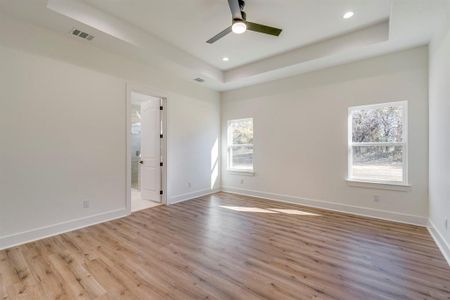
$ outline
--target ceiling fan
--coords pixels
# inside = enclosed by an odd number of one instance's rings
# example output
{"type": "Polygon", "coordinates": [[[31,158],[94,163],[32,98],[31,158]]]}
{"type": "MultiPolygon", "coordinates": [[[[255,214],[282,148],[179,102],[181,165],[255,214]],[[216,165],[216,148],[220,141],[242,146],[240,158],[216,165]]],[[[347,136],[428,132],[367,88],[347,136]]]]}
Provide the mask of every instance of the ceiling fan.
{"type": "Polygon", "coordinates": [[[222,38],[231,32],[238,34],[244,33],[247,30],[258,32],[275,36],[279,36],[282,30],[277,28],[272,27],[260,24],[249,22],[246,19],[246,13],[244,12],[245,4],[245,0],[227,0],[231,11],[232,17],[232,25],[213,37],[206,42],[211,44],[222,38]]]}

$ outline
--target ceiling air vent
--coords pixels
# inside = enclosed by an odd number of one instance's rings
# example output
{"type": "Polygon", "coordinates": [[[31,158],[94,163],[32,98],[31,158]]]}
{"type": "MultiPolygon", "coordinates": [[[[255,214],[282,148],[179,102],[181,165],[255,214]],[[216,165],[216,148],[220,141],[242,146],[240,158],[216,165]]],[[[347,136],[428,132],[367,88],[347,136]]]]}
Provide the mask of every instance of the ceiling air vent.
{"type": "Polygon", "coordinates": [[[205,80],[199,77],[197,78],[196,78],[193,80],[201,83],[205,81],[205,80]]]}
{"type": "Polygon", "coordinates": [[[90,41],[91,40],[95,37],[91,35],[78,29],[74,28],[73,30],[72,28],[71,34],[78,37],[85,39],[90,41]]]}

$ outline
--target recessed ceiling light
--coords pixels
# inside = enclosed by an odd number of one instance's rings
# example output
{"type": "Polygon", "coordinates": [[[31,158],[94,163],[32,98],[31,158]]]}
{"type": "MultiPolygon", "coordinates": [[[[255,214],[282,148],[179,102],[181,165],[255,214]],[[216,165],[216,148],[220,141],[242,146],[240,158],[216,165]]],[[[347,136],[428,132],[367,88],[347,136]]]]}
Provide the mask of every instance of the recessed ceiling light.
{"type": "Polygon", "coordinates": [[[350,11],[346,12],[343,16],[344,19],[349,19],[354,16],[354,12],[353,11],[350,11]]]}
{"type": "Polygon", "coordinates": [[[230,60],[229,59],[228,57],[224,57],[223,56],[222,61],[226,62],[230,60]]]}

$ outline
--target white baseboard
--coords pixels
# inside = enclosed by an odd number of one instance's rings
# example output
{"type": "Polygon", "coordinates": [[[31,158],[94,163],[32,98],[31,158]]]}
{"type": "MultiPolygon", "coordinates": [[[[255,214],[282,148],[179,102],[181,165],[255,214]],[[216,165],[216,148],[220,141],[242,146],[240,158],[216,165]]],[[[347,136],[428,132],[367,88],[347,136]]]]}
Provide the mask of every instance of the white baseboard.
{"type": "MultiPolygon", "coordinates": [[[[450,245],[448,244],[432,222],[423,217],[418,216],[395,213],[367,208],[351,206],[318,200],[307,199],[294,196],[277,194],[250,190],[232,187],[222,187],[222,189],[206,189],[184,194],[177,195],[169,198],[169,204],[173,204],[216,193],[220,191],[262,198],[270,200],[298,204],[318,208],[381,219],[422,226],[428,225],[429,232],[443,254],[450,266],[450,245]]],[[[11,235],[0,237],[0,250],[9,248],[34,241],[71,231],[101,223],[127,216],[128,214],[127,209],[120,209],[107,212],[56,224],[35,229],[11,235]]]]}
{"type": "Polygon", "coordinates": [[[168,205],[177,203],[193,199],[195,198],[204,196],[216,193],[221,191],[220,187],[215,189],[204,189],[188,193],[171,196],[168,197],[168,205]]]}
{"type": "Polygon", "coordinates": [[[433,222],[430,219],[429,222],[428,230],[430,234],[438,246],[450,267],[450,246],[445,240],[442,235],[437,229],[433,222]]]}
{"type": "Polygon", "coordinates": [[[415,225],[426,227],[428,225],[428,221],[427,217],[404,214],[370,208],[354,206],[330,202],[299,197],[295,196],[256,191],[233,187],[226,187],[222,187],[222,191],[232,193],[256,197],[271,200],[296,204],[317,208],[340,212],[386,220],[415,225]]]}
{"type": "MultiPolygon", "coordinates": [[[[42,239],[67,232],[119,218],[129,215],[128,209],[124,208],[123,209],[115,210],[90,216],[76,219],[52,225],[42,227],[6,236],[0,236],[0,250],[9,248],[42,239]]],[[[217,188],[215,189],[205,189],[189,193],[168,197],[168,204],[173,204],[203,196],[215,193],[221,190],[217,188]]]]}
{"type": "Polygon", "coordinates": [[[0,237],[0,250],[16,246],[45,238],[56,235],[101,223],[129,215],[127,211],[124,207],[123,209],[114,210],[94,215],[76,219],[52,225],[42,227],[6,236],[0,237]]]}

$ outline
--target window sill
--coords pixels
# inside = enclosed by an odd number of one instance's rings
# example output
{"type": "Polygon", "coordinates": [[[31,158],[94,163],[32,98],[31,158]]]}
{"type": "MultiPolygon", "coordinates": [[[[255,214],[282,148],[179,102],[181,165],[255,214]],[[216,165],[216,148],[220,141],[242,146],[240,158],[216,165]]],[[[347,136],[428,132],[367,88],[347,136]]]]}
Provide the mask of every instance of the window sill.
{"type": "Polygon", "coordinates": [[[250,176],[255,176],[255,172],[254,171],[250,171],[238,170],[227,169],[227,172],[233,175],[250,176]]]}
{"type": "Polygon", "coordinates": [[[349,186],[362,188],[377,189],[387,190],[398,191],[406,192],[411,190],[411,185],[409,184],[398,183],[380,182],[364,180],[352,179],[347,178],[346,181],[349,186]]]}

